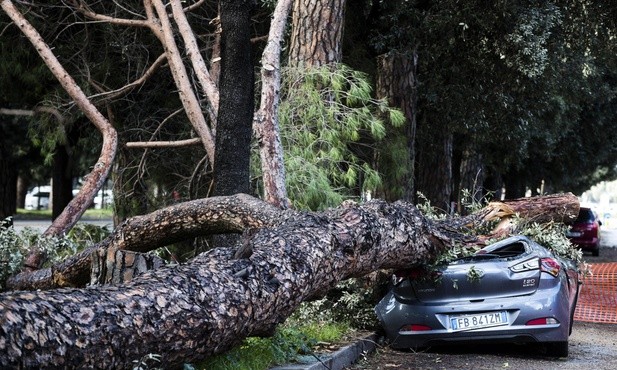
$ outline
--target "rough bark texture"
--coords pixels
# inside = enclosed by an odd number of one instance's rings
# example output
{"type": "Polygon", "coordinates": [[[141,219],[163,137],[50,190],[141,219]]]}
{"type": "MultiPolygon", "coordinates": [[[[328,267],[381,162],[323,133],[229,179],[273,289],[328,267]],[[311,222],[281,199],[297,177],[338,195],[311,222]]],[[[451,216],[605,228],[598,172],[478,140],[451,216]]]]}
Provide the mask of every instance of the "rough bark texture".
{"type": "MultiPolygon", "coordinates": [[[[486,194],[485,193],[483,187],[484,181],[486,176],[483,156],[472,149],[467,149],[462,154],[462,155],[459,173],[460,179],[458,187],[459,191],[466,190],[470,191],[470,195],[474,201],[480,202],[486,194]]],[[[461,206],[459,203],[457,212],[461,212],[461,206]]],[[[458,197],[460,200],[460,195],[458,197]]]]}
{"type": "Polygon", "coordinates": [[[71,168],[72,159],[69,152],[70,148],[66,145],[58,145],[55,151],[53,160],[52,181],[52,196],[50,205],[52,209],[52,219],[58,218],[62,211],[71,200],[73,196],[72,192],[73,184],[72,182],[73,178],[71,168]]]}
{"type": "Polygon", "coordinates": [[[149,353],[161,354],[164,368],[202,359],[213,354],[222,352],[237,344],[246,336],[267,334],[293,312],[302,301],[325,292],[345,278],[362,275],[380,268],[396,268],[429,261],[452,240],[434,227],[411,205],[406,203],[387,204],[380,201],[374,201],[361,206],[354,205],[320,214],[297,213],[275,228],[263,228],[245,240],[249,251],[243,258],[233,259],[234,248],[218,248],[202,254],[189,264],[163,268],[145,273],[124,286],[106,286],[97,288],[5,293],[0,296],[0,367],[128,368],[136,360],[149,353]]]}
{"type": "Polygon", "coordinates": [[[513,217],[518,216],[532,222],[543,223],[555,222],[562,223],[570,222],[576,218],[579,212],[580,204],[577,197],[571,193],[562,193],[536,197],[491,202],[484,208],[470,215],[445,221],[446,227],[458,230],[471,227],[477,227],[483,223],[499,220],[500,222],[492,231],[490,235],[480,237],[480,240],[486,240],[492,238],[497,238],[512,232],[512,225],[510,221],[513,217]]]}
{"type": "Polygon", "coordinates": [[[136,277],[148,271],[160,268],[165,265],[165,261],[153,254],[147,254],[121,250],[113,249],[111,250],[101,250],[97,251],[91,257],[91,265],[92,263],[90,283],[94,285],[111,284],[119,284],[131,281],[136,277]]]}
{"type": "MultiPolygon", "coordinates": [[[[17,165],[11,160],[6,148],[3,140],[0,140],[0,221],[4,220],[5,218],[13,215],[16,211],[16,204],[15,200],[17,197],[17,165]]],[[[3,134],[3,130],[7,127],[0,127],[0,134],[3,134]]],[[[3,121],[0,126],[4,126],[3,121]]]]}
{"type": "Polygon", "coordinates": [[[220,102],[218,115],[214,167],[214,195],[229,195],[249,192],[249,178],[250,146],[254,109],[254,73],[252,65],[250,36],[251,28],[252,0],[231,0],[220,3],[221,24],[222,30],[220,102]]]}
{"type": "Polygon", "coordinates": [[[293,66],[315,67],[340,62],[342,58],[342,40],[344,20],[345,0],[294,0],[292,26],[293,30],[291,36],[289,55],[289,64],[293,66]]]}
{"type": "Polygon", "coordinates": [[[215,153],[215,143],[214,134],[207,123],[197,96],[193,88],[189,74],[182,58],[182,54],[176,41],[173,27],[168,13],[166,7],[161,0],[152,0],[149,2],[144,2],[148,16],[148,24],[151,30],[159,39],[164,46],[171,73],[178,89],[178,93],[187,117],[198,135],[202,141],[210,162],[213,165],[215,153]]]}
{"type": "Polygon", "coordinates": [[[422,130],[428,135],[417,140],[417,151],[418,164],[416,171],[416,190],[421,193],[430,201],[433,206],[446,211],[450,211],[450,203],[452,191],[452,161],[453,137],[451,133],[435,130],[427,133],[428,127],[422,130]]]}
{"type": "Polygon", "coordinates": [[[387,98],[390,105],[401,109],[406,118],[405,129],[405,134],[407,143],[408,157],[406,162],[399,165],[410,170],[405,179],[403,199],[407,201],[413,202],[415,198],[414,169],[415,167],[415,151],[417,104],[417,54],[415,51],[408,55],[394,52],[378,57],[378,76],[376,92],[379,98],[387,98]]]}

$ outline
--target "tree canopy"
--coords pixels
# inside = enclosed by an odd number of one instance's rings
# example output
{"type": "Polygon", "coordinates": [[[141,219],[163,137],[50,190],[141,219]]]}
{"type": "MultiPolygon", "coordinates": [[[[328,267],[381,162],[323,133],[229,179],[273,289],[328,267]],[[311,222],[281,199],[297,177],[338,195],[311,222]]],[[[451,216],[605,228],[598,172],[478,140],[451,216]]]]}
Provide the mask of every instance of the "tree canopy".
{"type": "MultiPolygon", "coordinates": [[[[355,1],[337,22],[345,23],[341,62],[366,73],[370,84],[379,73],[376,58],[387,53],[417,54],[417,134],[411,147],[396,149],[420,152],[413,170],[419,190],[443,207],[459,199],[458,189],[474,186],[486,192],[498,192],[505,187],[507,195],[520,196],[527,190],[534,192],[544,183],[544,190],[581,192],[595,182],[615,177],[614,112],[611,108],[615,100],[614,6],[591,0],[481,2],[373,1],[355,1]],[[452,190],[433,194],[430,184],[435,181],[452,190]],[[445,168],[434,172],[435,165],[445,168]],[[430,158],[441,158],[432,164],[430,158]]],[[[163,48],[156,36],[140,23],[146,16],[140,1],[116,3],[71,1],[62,6],[33,2],[28,13],[66,67],[100,108],[111,113],[122,143],[191,139],[193,128],[178,111],[181,98],[167,93],[174,88],[172,76],[161,62],[163,48]]],[[[117,193],[116,210],[125,217],[168,203],[174,191],[185,199],[206,196],[212,178],[199,147],[128,150],[123,147],[118,155],[122,170],[113,172],[117,193]]],[[[44,105],[58,109],[70,123],[80,115],[59,88],[50,90],[49,77],[35,77],[48,72],[29,48],[10,48],[11,43],[23,38],[2,14],[3,84],[12,86],[2,98],[2,108],[33,109],[44,105]],[[17,77],[29,83],[12,83],[17,77]]],[[[199,1],[196,9],[186,12],[214,84],[218,86],[219,56],[217,8],[210,3],[199,1]]],[[[366,168],[392,174],[382,186],[371,180],[371,191],[384,195],[402,194],[392,189],[405,187],[404,178],[393,162],[375,160],[401,155],[383,152],[384,146],[367,137],[360,141],[381,149],[368,151],[354,145],[366,168]]],[[[301,152],[289,148],[285,157],[288,164],[305,163],[316,168],[310,178],[319,179],[322,168],[333,178],[347,172],[348,181],[354,168],[340,162],[321,161],[314,156],[308,163],[301,152]]],[[[253,64],[257,64],[267,34],[272,6],[268,1],[257,5],[252,18],[253,64]]],[[[352,186],[343,196],[359,197],[364,189],[350,180],[343,184],[332,184],[334,190],[352,186]]],[[[35,140],[51,148],[62,143],[62,138],[50,134],[54,128],[35,140]]],[[[400,143],[401,130],[389,130],[381,142],[400,143]]],[[[310,114],[288,101],[285,110],[295,114],[310,114]]],[[[298,199],[295,206],[316,208],[320,205],[298,199]]],[[[342,141],[332,153],[351,147],[342,141]]],[[[258,176],[252,182],[254,190],[261,189],[258,176]]],[[[42,116],[30,120],[36,125],[42,116]]],[[[291,85],[292,75],[284,76],[291,85]]]]}

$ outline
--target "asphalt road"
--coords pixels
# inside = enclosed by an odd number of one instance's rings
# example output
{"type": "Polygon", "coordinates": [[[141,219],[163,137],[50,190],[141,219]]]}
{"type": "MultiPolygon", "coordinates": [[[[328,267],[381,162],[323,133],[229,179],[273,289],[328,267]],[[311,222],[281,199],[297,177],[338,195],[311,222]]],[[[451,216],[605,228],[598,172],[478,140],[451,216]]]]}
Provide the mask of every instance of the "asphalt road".
{"type": "Polygon", "coordinates": [[[601,243],[602,247],[609,248],[617,248],[617,229],[613,229],[603,228],[601,231],[601,243]]]}
{"type": "MultiPolygon", "coordinates": [[[[27,227],[42,232],[46,230],[50,226],[51,222],[50,220],[14,220],[14,227],[16,231],[20,231],[27,227]]],[[[92,224],[101,227],[105,226],[112,230],[113,226],[113,221],[110,219],[103,219],[101,220],[88,220],[80,221],[77,223],[92,224]]]]}

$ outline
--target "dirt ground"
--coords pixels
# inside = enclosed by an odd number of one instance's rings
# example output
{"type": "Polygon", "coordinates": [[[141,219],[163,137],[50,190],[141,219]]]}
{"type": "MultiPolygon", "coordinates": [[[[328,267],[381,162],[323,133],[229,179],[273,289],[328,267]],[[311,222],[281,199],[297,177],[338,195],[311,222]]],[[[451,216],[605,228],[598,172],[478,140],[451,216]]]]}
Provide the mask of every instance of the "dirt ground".
{"type": "MultiPolygon", "coordinates": [[[[389,349],[386,344],[381,344],[375,352],[364,357],[345,370],[380,370],[403,369],[425,370],[434,369],[551,369],[578,370],[584,369],[605,370],[617,369],[617,324],[602,324],[579,322],[575,321],[572,334],[569,340],[569,355],[567,359],[555,359],[544,355],[542,346],[536,345],[495,344],[491,345],[463,345],[436,347],[426,351],[418,352],[406,352],[389,349]]],[[[602,247],[599,258],[585,254],[584,259],[589,263],[612,262],[617,261],[617,247],[613,240],[602,247]]]]}

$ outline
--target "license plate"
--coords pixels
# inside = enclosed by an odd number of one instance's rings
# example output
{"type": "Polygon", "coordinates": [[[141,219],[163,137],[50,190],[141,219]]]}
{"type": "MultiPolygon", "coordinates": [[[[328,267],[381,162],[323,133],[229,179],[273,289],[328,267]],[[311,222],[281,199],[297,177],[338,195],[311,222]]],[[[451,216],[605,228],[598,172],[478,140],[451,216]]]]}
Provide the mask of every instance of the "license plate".
{"type": "Polygon", "coordinates": [[[504,325],[508,324],[507,316],[505,311],[501,311],[499,312],[483,313],[471,315],[457,316],[450,316],[451,329],[454,331],[467,330],[496,326],[504,325]]]}
{"type": "Polygon", "coordinates": [[[583,234],[580,232],[569,232],[565,234],[567,235],[565,236],[570,237],[579,237],[583,234]]]}

